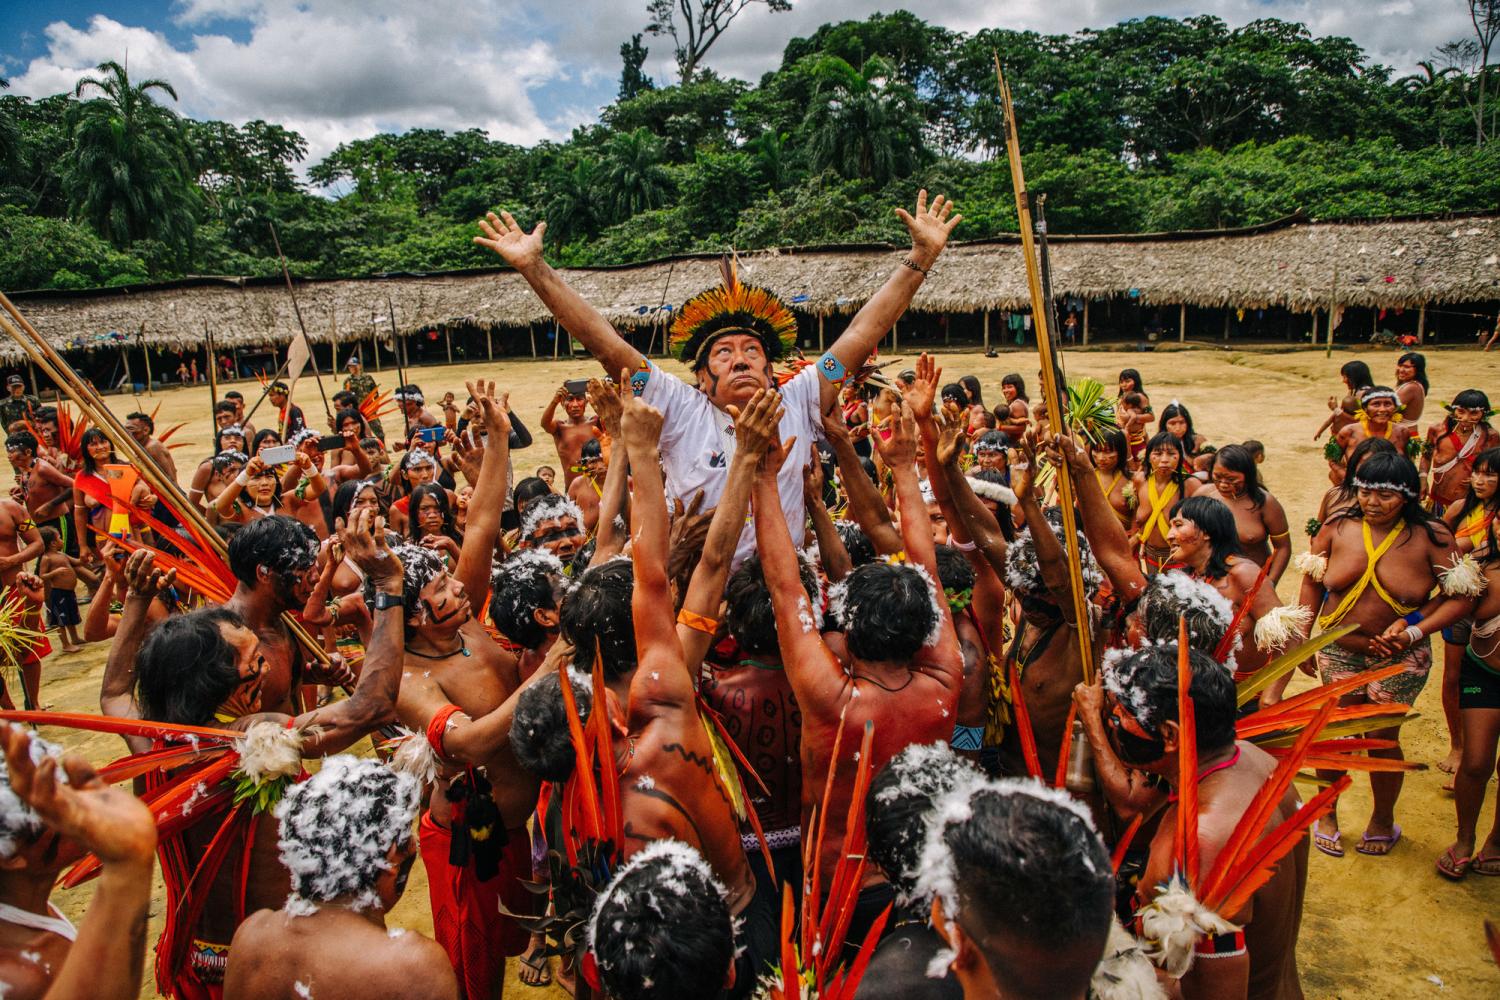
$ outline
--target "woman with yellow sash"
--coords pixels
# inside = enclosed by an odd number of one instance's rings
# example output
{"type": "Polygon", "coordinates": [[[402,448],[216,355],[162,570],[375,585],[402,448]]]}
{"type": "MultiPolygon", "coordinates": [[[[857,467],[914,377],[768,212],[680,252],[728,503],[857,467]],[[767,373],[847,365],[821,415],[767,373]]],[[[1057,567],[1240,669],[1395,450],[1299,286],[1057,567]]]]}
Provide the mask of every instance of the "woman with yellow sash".
{"type": "Polygon", "coordinates": [[[1209,485],[1199,495],[1223,501],[1233,513],[1241,552],[1259,567],[1269,562],[1268,578],[1273,587],[1277,585],[1291,561],[1290,529],[1285,511],[1280,502],[1261,484],[1257,464],[1251,452],[1241,444],[1226,445],[1212,456],[1209,485]]]}
{"type": "Polygon", "coordinates": [[[80,530],[80,547],[94,561],[98,561],[98,535],[108,535],[119,538],[131,532],[130,519],[126,507],[133,506],[149,511],[155,506],[157,499],[134,467],[123,463],[116,457],[113,445],[103,430],[96,427],[85,431],[81,438],[82,468],[78,478],[87,477],[102,483],[114,502],[107,506],[75,482],[73,493],[75,520],[80,530]]]}
{"type": "MultiPolygon", "coordinates": [[[[1443,518],[1453,532],[1458,550],[1482,559],[1496,550],[1494,521],[1500,509],[1500,448],[1490,448],[1475,457],[1463,500],[1450,505],[1443,518]]],[[[1446,773],[1454,773],[1462,758],[1463,738],[1460,717],[1460,680],[1465,648],[1470,642],[1471,620],[1465,619],[1443,630],[1444,643],[1442,685],[1442,703],[1450,739],[1450,753],[1436,766],[1446,773]]],[[[1444,790],[1452,790],[1453,784],[1451,778],[1444,790]]]]}
{"type": "Polygon", "coordinates": [[[1147,468],[1137,489],[1138,503],[1134,518],[1134,532],[1142,571],[1148,576],[1156,575],[1170,559],[1170,545],[1167,538],[1173,507],[1181,500],[1196,493],[1203,484],[1190,476],[1189,460],[1181,438],[1164,429],[1152,437],[1147,446],[1147,468]]]}
{"type": "Polygon", "coordinates": [[[1117,430],[1105,433],[1099,445],[1090,447],[1090,456],[1093,462],[1096,480],[1124,529],[1129,533],[1134,521],[1144,476],[1132,474],[1129,468],[1129,447],[1125,432],[1117,430]]]}
{"type": "MultiPolygon", "coordinates": [[[[1399,671],[1354,688],[1345,699],[1355,703],[1412,705],[1425,684],[1433,660],[1428,636],[1463,618],[1484,582],[1471,557],[1461,557],[1449,528],[1422,508],[1417,468],[1406,457],[1382,451],[1365,458],[1354,481],[1359,494],[1357,505],[1330,518],[1297,564],[1303,575],[1299,603],[1317,614],[1317,626],[1322,632],[1351,624],[1356,629],[1322,650],[1302,668],[1310,674],[1315,666],[1325,684],[1399,666],[1399,671]]],[[[1372,773],[1373,810],[1357,850],[1375,857],[1389,852],[1402,835],[1393,813],[1403,783],[1400,772],[1372,773]]],[[[1314,832],[1314,846],[1327,855],[1343,857],[1336,809],[1320,821],[1314,832]]],[[[1395,742],[1392,749],[1371,751],[1371,755],[1401,758],[1399,727],[1374,730],[1365,735],[1395,742]]],[[[1319,772],[1327,781],[1338,774],[1319,772]]]]}

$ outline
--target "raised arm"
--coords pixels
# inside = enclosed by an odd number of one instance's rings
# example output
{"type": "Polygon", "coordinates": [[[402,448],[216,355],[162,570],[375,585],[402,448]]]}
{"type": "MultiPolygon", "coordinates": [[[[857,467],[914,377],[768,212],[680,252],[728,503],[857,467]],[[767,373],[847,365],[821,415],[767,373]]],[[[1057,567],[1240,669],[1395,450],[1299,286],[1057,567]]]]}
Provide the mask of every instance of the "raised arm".
{"type": "MultiPolygon", "coordinates": [[[[997,578],[1003,579],[1008,548],[1008,543],[997,519],[976,495],[959,465],[959,443],[964,437],[966,420],[957,408],[949,408],[941,415],[936,455],[949,500],[959,517],[950,519],[950,528],[958,524],[997,578]]],[[[1000,516],[1011,517],[1010,508],[1001,507],[1000,516]]]]}
{"type": "Polygon", "coordinates": [[[467,383],[468,392],[474,398],[487,434],[479,475],[474,492],[475,502],[470,504],[463,542],[454,575],[475,604],[485,601],[490,588],[490,576],[495,554],[495,543],[499,534],[509,458],[509,421],[506,411],[507,397],[496,398],[494,382],[467,383]]]}
{"type": "MultiPolygon", "coordinates": [[[[542,665],[510,694],[502,704],[484,716],[472,718],[461,712],[452,714],[442,733],[442,756],[448,760],[473,766],[488,763],[509,738],[516,707],[523,692],[549,674],[555,673],[561,664],[571,661],[575,649],[565,641],[560,639],[550,647],[542,665]]],[[[410,716],[430,720],[450,703],[436,685],[415,686],[412,701],[406,702],[407,695],[403,692],[404,708],[410,716]]],[[[420,733],[413,738],[423,738],[420,733]]]]}
{"type": "Polygon", "coordinates": [[[1088,455],[1071,437],[1063,435],[1052,438],[1050,451],[1065,459],[1081,514],[1081,527],[1097,561],[1120,597],[1122,604],[1128,604],[1144,590],[1148,582],[1133,554],[1129,538],[1101,488],[1088,455]]]}
{"type": "Polygon", "coordinates": [[[865,472],[839,410],[835,408],[832,412],[823,414],[821,421],[825,437],[834,453],[848,505],[848,512],[869,538],[876,551],[881,554],[892,554],[901,550],[901,539],[892,522],[890,512],[878,489],[865,472]]]}
{"type": "Polygon", "coordinates": [[[724,588],[736,547],[744,527],[752,487],[759,463],[777,434],[783,408],[778,394],[763,389],[756,392],[743,411],[734,410],[736,446],[725,488],[713,513],[697,564],[690,579],[677,626],[686,661],[691,669],[701,662],[714,635],[681,620],[717,619],[722,604],[724,588]]]}
{"type": "Polygon", "coordinates": [[[547,434],[555,434],[557,427],[557,422],[555,418],[556,410],[566,393],[565,387],[559,386],[550,399],[540,419],[540,427],[547,434]]]}
{"type": "Polygon", "coordinates": [[[1269,578],[1273,587],[1279,583],[1291,561],[1292,555],[1292,547],[1289,523],[1285,510],[1278,499],[1267,492],[1263,507],[1262,516],[1272,547],[1270,562],[1269,578]]]}
{"type": "MultiPolygon", "coordinates": [[[[376,729],[395,720],[395,709],[404,661],[404,625],[402,605],[399,600],[385,610],[373,611],[374,626],[356,687],[348,698],[297,716],[293,724],[307,736],[302,749],[304,757],[316,757],[339,752],[376,729]]],[[[375,583],[377,591],[399,598],[403,593],[402,565],[387,545],[383,519],[367,510],[352,511],[347,525],[339,523],[339,536],[346,553],[375,583]]]]}
{"type": "Polygon", "coordinates": [[[1040,456],[1030,454],[1023,460],[1011,460],[1012,483],[1035,547],[1041,575],[1048,590],[1069,624],[1080,624],[1072,620],[1071,582],[1065,550],[1045,518],[1032,489],[1032,471],[1040,456]]]}
{"type": "MultiPolygon", "coordinates": [[[[123,572],[127,587],[120,620],[108,655],[100,691],[100,710],[103,715],[121,718],[140,718],[134,696],[136,662],[148,627],[151,604],[157,595],[172,586],[175,580],[175,570],[162,571],[153,567],[154,553],[148,550],[139,550],[131,554],[123,572]]],[[[146,737],[122,736],[132,753],[150,749],[151,741],[146,737]]]]}
{"type": "MultiPolygon", "coordinates": [[[[589,565],[598,565],[623,551],[626,533],[616,525],[616,518],[624,512],[628,504],[628,483],[630,466],[624,445],[613,449],[602,487],[595,530],[595,551],[589,565]]],[[[597,379],[591,379],[587,391],[590,402],[599,417],[601,426],[612,441],[622,442],[620,423],[622,410],[620,386],[597,379]]]]}
{"type": "Polygon", "coordinates": [[[511,427],[509,439],[510,450],[513,452],[530,447],[533,443],[533,438],[528,428],[517,414],[507,409],[507,415],[510,419],[511,427]]]}
{"type": "Polygon", "coordinates": [[[213,500],[212,510],[222,518],[232,517],[235,503],[246,488],[249,478],[266,468],[265,463],[256,455],[251,458],[245,467],[225,487],[213,500]]]}
{"type": "MultiPolygon", "coordinates": [[[[846,370],[854,371],[864,364],[881,340],[905,311],[945,246],[950,234],[963,216],[952,213],[952,204],[941,194],[935,197],[929,208],[926,189],[919,191],[914,215],[901,208],[895,209],[895,213],[907,227],[912,237],[912,248],[909,256],[900,263],[882,286],[864,305],[829,350],[846,370]]],[[[821,384],[821,408],[825,413],[837,405],[838,383],[824,379],[821,384]]]]}
{"type": "Polygon", "coordinates": [[[604,366],[606,373],[613,374],[623,369],[636,370],[643,362],[642,356],[621,337],[601,314],[565,283],[561,276],[544,261],[542,251],[546,222],[540,222],[530,234],[524,232],[509,213],[502,211],[498,216],[491,211],[479,224],[484,236],[474,238],[475,243],[495,251],[523,277],[564,329],[583,344],[590,354],[604,366]]]}
{"type": "Polygon", "coordinates": [[[837,582],[848,576],[853,570],[852,560],[833,519],[824,502],[824,471],[818,453],[814,451],[808,464],[804,470],[804,501],[813,530],[823,568],[830,582],[837,582]]]}
{"type": "MultiPolygon", "coordinates": [[[[632,394],[623,395],[622,435],[633,473],[635,497],[631,505],[632,551],[634,578],[631,610],[636,640],[638,666],[631,680],[629,712],[653,714],[653,708],[686,709],[693,704],[696,692],[692,676],[686,667],[682,647],[677,635],[667,568],[670,529],[658,446],[663,423],[662,413],[632,394]]],[[[622,373],[621,384],[626,384],[627,373],[622,373]]]]}

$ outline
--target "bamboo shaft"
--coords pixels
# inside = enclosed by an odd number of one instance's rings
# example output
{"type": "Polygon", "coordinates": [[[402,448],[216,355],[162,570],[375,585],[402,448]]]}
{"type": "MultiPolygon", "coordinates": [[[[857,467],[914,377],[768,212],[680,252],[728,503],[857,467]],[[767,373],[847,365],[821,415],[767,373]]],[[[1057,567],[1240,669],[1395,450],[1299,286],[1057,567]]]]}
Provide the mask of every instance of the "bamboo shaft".
{"type": "MultiPolygon", "coordinates": [[[[126,452],[141,477],[146,479],[158,496],[171,498],[174,512],[191,522],[221,557],[227,559],[227,544],[208,522],[203,513],[190,503],[179,485],[159,468],[147,451],[138,443],[104,402],[22,315],[4,293],[0,291],[0,307],[5,315],[0,315],[0,330],[12,337],[53,382],[103,429],[117,449],[126,452]]],[[[309,656],[323,663],[328,662],[328,657],[315,640],[290,613],[282,615],[282,621],[309,656]]]]}
{"type": "MultiPolygon", "coordinates": [[[[1043,292],[1040,264],[1037,257],[1011,93],[996,56],[995,64],[1007,131],[1006,150],[1014,189],[1023,256],[1026,268],[1037,346],[1040,357],[1042,384],[1049,420],[1055,433],[1061,433],[1066,424],[1049,324],[1050,308],[1043,292]]],[[[1093,676],[1093,650],[1090,615],[1082,575],[1082,556],[1078,540],[1075,503],[1071,479],[1066,467],[1061,467],[1056,478],[1064,530],[1064,542],[1069,564],[1070,588],[1084,681],[1091,684],[1093,676]]]]}

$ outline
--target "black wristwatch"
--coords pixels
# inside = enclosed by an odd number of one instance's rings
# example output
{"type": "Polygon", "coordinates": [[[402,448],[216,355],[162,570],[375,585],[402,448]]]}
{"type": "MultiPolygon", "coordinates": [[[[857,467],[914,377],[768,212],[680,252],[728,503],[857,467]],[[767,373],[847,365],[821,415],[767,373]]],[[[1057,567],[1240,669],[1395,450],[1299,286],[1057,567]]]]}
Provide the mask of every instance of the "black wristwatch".
{"type": "Polygon", "coordinates": [[[376,611],[381,611],[393,608],[401,608],[404,604],[404,597],[400,594],[392,594],[378,590],[375,593],[373,606],[376,611]]]}

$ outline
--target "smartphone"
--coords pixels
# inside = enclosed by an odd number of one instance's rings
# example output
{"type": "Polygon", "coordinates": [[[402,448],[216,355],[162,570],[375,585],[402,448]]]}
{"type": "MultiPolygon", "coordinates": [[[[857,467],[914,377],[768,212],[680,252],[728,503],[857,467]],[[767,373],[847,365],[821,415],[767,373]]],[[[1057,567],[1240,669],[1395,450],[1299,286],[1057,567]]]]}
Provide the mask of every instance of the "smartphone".
{"type": "Polygon", "coordinates": [[[261,459],[267,466],[281,465],[293,461],[296,455],[296,445],[282,445],[265,449],[258,454],[261,459]]]}
{"type": "Polygon", "coordinates": [[[442,426],[435,426],[419,429],[418,436],[420,440],[430,443],[440,443],[446,439],[447,428],[442,426]]]}
{"type": "Polygon", "coordinates": [[[569,379],[564,382],[565,391],[570,395],[576,397],[582,397],[586,395],[589,379],[569,379]]]}
{"type": "Polygon", "coordinates": [[[321,452],[332,452],[340,449],[345,446],[345,441],[342,435],[333,434],[335,435],[324,435],[319,438],[318,445],[321,452]]]}

